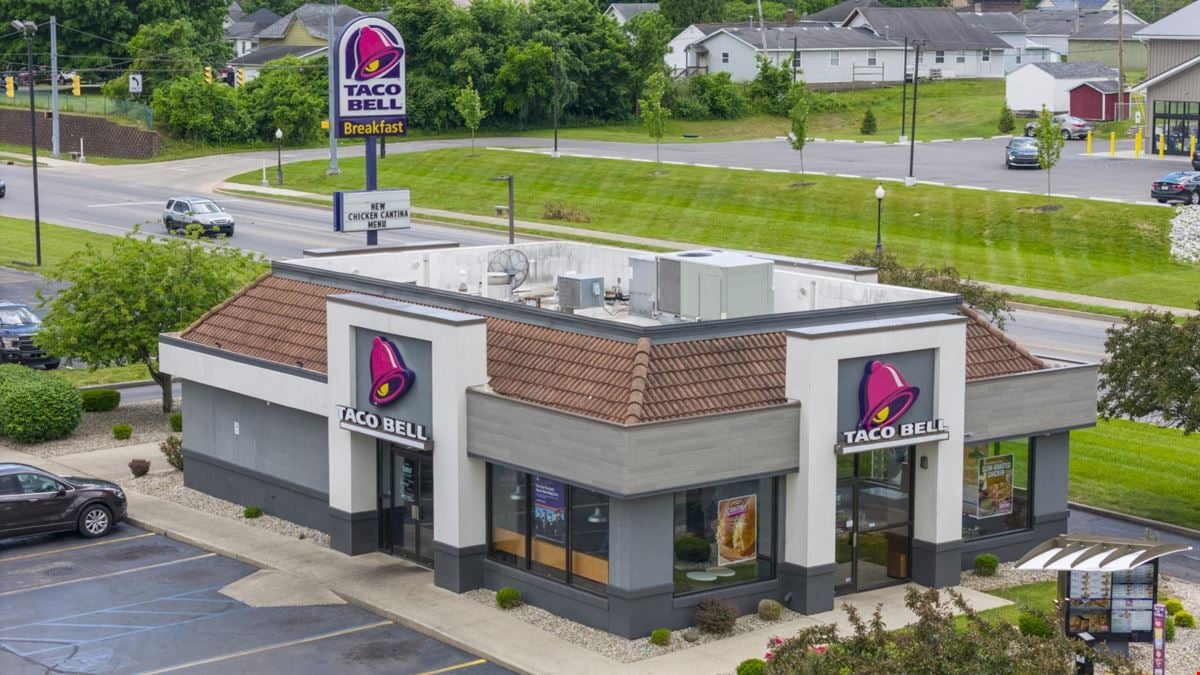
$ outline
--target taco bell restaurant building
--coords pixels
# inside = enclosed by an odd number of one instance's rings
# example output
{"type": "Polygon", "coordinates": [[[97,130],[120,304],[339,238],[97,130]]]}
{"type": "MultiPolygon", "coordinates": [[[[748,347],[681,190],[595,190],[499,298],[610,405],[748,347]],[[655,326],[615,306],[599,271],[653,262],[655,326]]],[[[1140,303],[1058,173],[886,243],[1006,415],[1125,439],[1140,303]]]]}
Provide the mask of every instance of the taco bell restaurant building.
{"type": "Polygon", "coordinates": [[[539,242],[506,246],[419,248],[318,256],[273,263],[273,270],[181,332],[160,337],[161,367],[183,381],[187,486],[329,533],[333,548],[353,556],[380,551],[432,569],[435,584],[453,592],[514,586],[527,602],[588,625],[630,637],[690,625],[695,604],[707,597],[729,598],[746,611],[770,597],[803,614],[831,610],[838,595],[909,581],[936,587],[956,584],[979,552],[1013,559],[1066,529],[1069,431],[1095,424],[1096,366],[1045,361],[1026,351],[950,294],[880,285],[873,270],[817,261],[713,250],[659,254],[579,243],[539,242]]]}

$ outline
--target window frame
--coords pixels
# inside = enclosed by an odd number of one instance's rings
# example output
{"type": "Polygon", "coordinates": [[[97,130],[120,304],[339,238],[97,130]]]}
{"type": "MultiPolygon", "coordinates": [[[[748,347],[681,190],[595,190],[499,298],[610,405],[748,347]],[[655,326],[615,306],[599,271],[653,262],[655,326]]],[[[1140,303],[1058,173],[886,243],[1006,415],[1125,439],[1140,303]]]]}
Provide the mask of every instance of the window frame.
{"type": "Polygon", "coordinates": [[[983,62],[990,63],[991,59],[990,54],[991,50],[985,49],[981,51],[981,61],[983,62]]]}
{"type": "MultiPolygon", "coordinates": [[[[1024,527],[971,537],[963,536],[960,530],[961,540],[965,543],[989,540],[1033,531],[1034,527],[1033,520],[1036,467],[1036,439],[1032,437],[1021,437],[995,439],[963,446],[963,453],[970,447],[978,447],[982,445],[988,448],[990,452],[993,447],[1005,442],[1024,440],[1027,448],[1026,509],[1024,527]]],[[[964,514],[960,513],[960,521],[964,514]]]]}
{"type": "MultiPolygon", "coordinates": [[[[771,576],[764,578],[756,578],[738,582],[719,585],[711,588],[704,588],[686,591],[675,590],[673,582],[672,597],[676,598],[697,596],[701,594],[718,592],[733,588],[743,587],[749,584],[767,582],[778,578],[780,566],[779,551],[779,506],[781,491],[781,483],[780,476],[768,476],[757,479],[746,480],[770,480],[772,493],[771,508],[771,526],[770,530],[771,542],[771,576]]],[[[675,498],[679,493],[687,493],[688,489],[672,491],[672,568],[674,572],[674,548],[675,536],[674,532],[675,524],[674,518],[675,498]]],[[[744,482],[740,480],[731,480],[724,483],[733,483],[744,482]]]]}
{"type": "Polygon", "coordinates": [[[36,473],[27,471],[15,474],[19,485],[21,485],[22,492],[20,494],[28,495],[55,494],[60,490],[66,490],[65,486],[60,482],[52,478],[36,473]],[[52,489],[33,492],[28,491],[25,485],[23,485],[21,479],[24,476],[28,476],[45,481],[52,485],[52,489]]]}
{"type": "Polygon", "coordinates": [[[877,50],[872,49],[867,51],[867,66],[876,66],[878,61],[877,56],[877,50]]]}
{"type": "Polygon", "coordinates": [[[728,64],[730,61],[730,56],[729,52],[722,52],[721,54],[722,64],[728,64]]]}
{"type": "Polygon", "coordinates": [[[945,64],[945,50],[935,50],[935,64],[945,64]]]}
{"type": "Polygon", "coordinates": [[[966,60],[966,50],[957,50],[955,57],[955,62],[961,64],[965,64],[966,60]]]}
{"type": "Polygon", "coordinates": [[[830,50],[830,55],[829,66],[840,66],[840,50],[830,50]]]}

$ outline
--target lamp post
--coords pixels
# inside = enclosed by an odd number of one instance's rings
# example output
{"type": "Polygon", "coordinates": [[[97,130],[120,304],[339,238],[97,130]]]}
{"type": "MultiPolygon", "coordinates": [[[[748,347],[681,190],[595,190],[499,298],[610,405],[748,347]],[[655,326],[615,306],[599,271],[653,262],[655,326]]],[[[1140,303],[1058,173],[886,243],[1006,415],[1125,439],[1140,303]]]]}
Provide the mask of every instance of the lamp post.
{"type": "Polygon", "coordinates": [[[554,136],[552,157],[556,158],[559,156],[558,141],[559,108],[560,104],[559,93],[559,64],[558,57],[560,45],[556,42],[553,46],[553,65],[554,69],[553,78],[553,118],[554,136]]]}
{"type": "Polygon", "coordinates": [[[488,181],[506,181],[508,185],[508,244],[515,244],[514,211],[514,176],[510,173],[509,175],[493,177],[488,181]]]}
{"type": "Polygon", "coordinates": [[[875,249],[877,256],[882,253],[881,226],[882,202],[886,192],[880,183],[874,193],[877,200],[877,237],[875,249]]]}
{"type": "Polygon", "coordinates": [[[29,93],[30,136],[31,148],[35,233],[35,255],[36,265],[40,267],[42,263],[42,259],[40,235],[40,211],[38,177],[38,165],[36,141],[35,89],[35,81],[32,46],[33,37],[37,29],[37,25],[30,21],[13,20],[11,24],[14,28],[22,33],[27,43],[27,69],[29,93]]]}
{"type": "Polygon", "coordinates": [[[277,128],[274,135],[277,142],[277,186],[282,186],[283,182],[281,155],[283,133],[281,128],[277,128]]]}

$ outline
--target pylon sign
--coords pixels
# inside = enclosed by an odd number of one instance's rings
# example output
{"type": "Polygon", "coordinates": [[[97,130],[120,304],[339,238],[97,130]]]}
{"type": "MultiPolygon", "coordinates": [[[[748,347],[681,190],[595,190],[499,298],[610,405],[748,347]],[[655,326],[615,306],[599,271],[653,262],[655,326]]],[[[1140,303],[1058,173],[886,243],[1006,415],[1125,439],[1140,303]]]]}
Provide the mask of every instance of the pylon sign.
{"type": "Polygon", "coordinates": [[[334,125],[338,137],[403,136],[407,134],[405,47],[399,31],[388,21],[372,16],[362,16],[346,25],[334,45],[335,70],[334,93],[336,101],[334,125]]]}

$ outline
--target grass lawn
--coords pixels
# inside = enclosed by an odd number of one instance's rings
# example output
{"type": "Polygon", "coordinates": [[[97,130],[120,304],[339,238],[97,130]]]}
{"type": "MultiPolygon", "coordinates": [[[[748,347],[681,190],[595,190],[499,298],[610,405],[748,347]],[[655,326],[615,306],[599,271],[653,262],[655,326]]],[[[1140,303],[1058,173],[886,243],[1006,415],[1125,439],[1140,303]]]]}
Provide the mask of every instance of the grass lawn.
{"type": "MultiPolygon", "coordinates": [[[[1044,611],[1054,616],[1055,609],[1053,602],[1057,593],[1057,581],[1048,581],[1021,585],[988,591],[989,594],[1001,597],[1012,601],[1016,604],[978,612],[980,617],[988,620],[1004,622],[1016,625],[1020,615],[1027,608],[1044,611]]],[[[966,628],[966,618],[959,616],[956,621],[960,628],[966,628]]]]}
{"type": "Polygon", "coordinates": [[[1114,420],[1098,423],[1097,428],[1071,432],[1071,446],[1069,498],[1073,501],[1128,513],[1187,527],[1200,529],[1200,441],[1200,434],[1185,436],[1180,431],[1137,422],[1114,420]]]}
{"type": "MultiPolygon", "coordinates": [[[[103,245],[112,235],[97,233],[71,227],[50,224],[41,222],[41,233],[43,266],[48,267],[58,264],[74,253],[83,250],[89,243],[103,245]]],[[[35,271],[35,241],[33,221],[0,216],[0,265],[9,265],[35,271]]]]}
{"type": "MultiPolygon", "coordinates": [[[[1005,84],[1003,78],[986,80],[954,80],[919,84],[916,138],[920,140],[973,137],[989,137],[1000,133],[997,125],[1005,100],[1005,84]]],[[[898,86],[884,88],[839,92],[829,95],[847,103],[846,111],[811,114],[809,121],[809,134],[814,137],[846,139],[896,141],[900,135],[902,104],[902,89],[898,86]],[[863,116],[868,107],[873,109],[877,122],[877,133],[867,136],[858,133],[863,116]]],[[[912,86],[907,91],[906,127],[912,121],[912,86]]],[[[1023,126],[1024,120],[1017,118],[1017,128],[1023,126]]]]}
{"type": "MultiPolygon", "coordinates": [[[[645,163],[565,157],[554,160],[544,156],[501,151],[451,149],[390,156],[380,162],[379,185],[412,188],[416,206],[489,216],[504,199],[503,189],[486,179],[511,172],[516,175],[517,219],[543,220],[543,203],[556,199],[587,213],[592,222],[574,226],[592,230],[841,261],[874,243],[875,181],[677,166],[656,167],[645,163]]],[[[883,241],[907,263],[951,263],[975,279],[1186,307],[1194,305],[1200,280],[1200,266],[1172,263],[1168,252],[1169,209],[1078,200],[1057,200],[1063,209],[1049,213],[1034,211],[1046,201],[1038,196],[891,184],[883,215],[883,241]]],[[[325,160],[289,164],[289,187],[325,194],[341,189],[360,189],[364,182],[362,159],[346,159],[340,176],[325,176],[325,160]]],[[[255,184],[259,174],[251,171],[230,180],[255,184]]]]}
{"type": "MultiPolygon", "coordinates": [[[[734,120],[712,120],[692,121],[671,118],[667,123],[663,143],[697,143],[760,139],[786,135],[790,129],[789,121],[785,118],[767,115],[754,115],[734,120]],[[684,134],[697,136],[685,139],[684,134]]],[[[586,127],[559,128],[560,140],[579,140],[644,143],[653,143],[654,139],[650,137],[640,119],[624,124],[602,125],[586,127]]],[[[497,131],[492,134],[546,138],[552,138],[553,129],[537,129],[528,131],[507,133],[497,131]]]]}
{"type": "Polygon", "coordinates": [[[63,367],[50,372],[65,379],[73,385],[79,387],[93,385],[111,384],[135,381],[149,380],[150,376],[145,365],[141,364],[103,368],[91,372],[84,368],[69,368],[63,367]]]}

